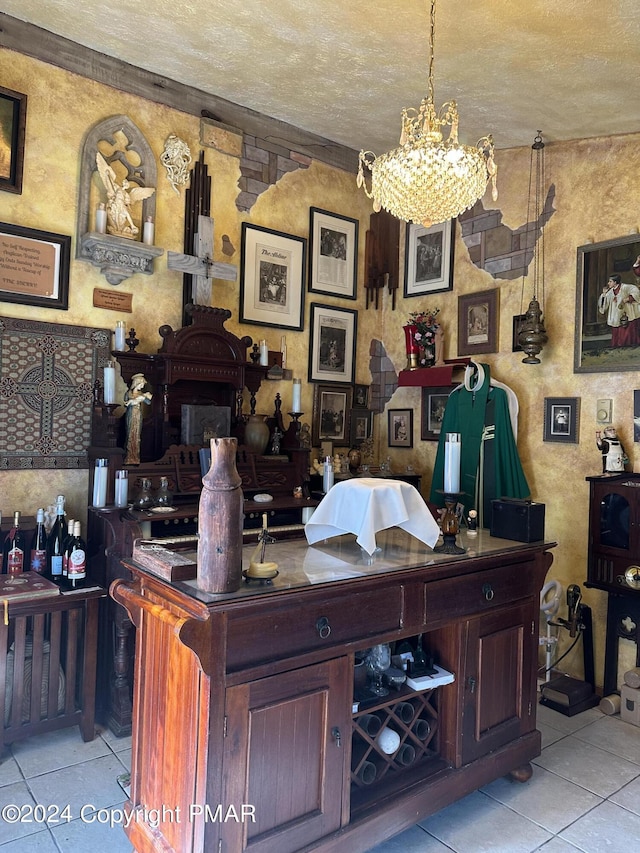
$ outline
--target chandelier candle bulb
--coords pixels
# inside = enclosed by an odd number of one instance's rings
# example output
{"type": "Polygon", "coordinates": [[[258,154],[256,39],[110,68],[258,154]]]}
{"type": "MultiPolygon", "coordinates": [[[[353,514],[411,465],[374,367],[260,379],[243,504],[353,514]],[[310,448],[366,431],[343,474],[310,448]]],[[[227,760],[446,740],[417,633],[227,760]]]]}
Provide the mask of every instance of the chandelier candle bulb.
{"type": "Polygon", "coordinates": [[[446,433],[444,465],[444,492],[447,494],[456,494],[460,492],[460,468],[461,454],[460,433],[446,433]]]}
{"type": "Polygon", "coordinates": [[[114,337],[114,350],[120,352],[124,352],[126,348],[125,340],[126,338],[126,328],[125,321],[121,320],[116,322],[114,337]]]}
{"type": "Polygon", "coordinates": [[[105,405],[111,405],[115,404],[115,366],[113,362],[109,362],[104,368],[104,401],[105,405]]]}
{"type": "Polygon", "coordinates": [[[154,241],[154,236],[155,228],[152,216],[148,216],[144,223],[143,230],[143,243],[147,245],[153,245],[154,241]]]}
{"type": "Polygon", "coordinates": [[[106,234],[107,216],[105,203],[100,203],[96,209],[95,218],[95,229],[97,233],[102,234],[106,234]]]}
{"type": "Polygon", "coordinates": [[[259,351],[260,355],[259,364],[262,366],[268,366],[268,352],[269,354],[268,346],[266,340],[261,340],[259,346],[259,351]]]}
{"type": "Polygon", "coordinates": [[[292,410],[293,413],[301,413],[301,379],[294,379],[293,382],[292,410]]]}

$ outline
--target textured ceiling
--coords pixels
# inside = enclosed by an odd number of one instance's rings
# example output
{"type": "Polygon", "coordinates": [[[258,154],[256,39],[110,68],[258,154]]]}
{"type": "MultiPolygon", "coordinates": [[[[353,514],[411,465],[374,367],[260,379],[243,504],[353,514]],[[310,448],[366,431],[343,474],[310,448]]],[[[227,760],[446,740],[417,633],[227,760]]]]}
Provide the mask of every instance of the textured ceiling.
{"type": "MultiPolygon", "coordinates": [[[[419,105],[427,87],[429,11],[426,0],[214,0],[120,0],[112,5],[96,0],[3,0],[2,11],[100,52],[239,104],[357,150],[364,148],[380,153],[398,143],[401,108],[419,105]]],[[[471,144],[491,132],[499,149],[531,144],[538,128],[547,142],[640,131],[640,1],[628,0],[439,0],[436,13],[435,102],[457,99],[460,112],[460,140],[471,144]]]]}

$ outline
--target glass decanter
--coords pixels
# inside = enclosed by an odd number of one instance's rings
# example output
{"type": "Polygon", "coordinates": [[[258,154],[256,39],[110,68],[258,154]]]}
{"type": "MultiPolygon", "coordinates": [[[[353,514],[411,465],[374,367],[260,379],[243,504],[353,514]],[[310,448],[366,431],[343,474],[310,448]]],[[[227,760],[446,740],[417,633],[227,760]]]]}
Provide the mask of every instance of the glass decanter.
{"type": "Polygon", "coordinates": [[[154,504],[155,507],[171,508],[173,504],[173,494],[169,488],[169,482],[167,477],[163,476],[160,480],[160,487],[155,495],[154,504]]]}
{"type": "Polygon", "coordinates": [[[133,508],[137,510],[149,510],[154,504],[154,500],[151,491],[151,480],[144,477],[141,481],[140,489],[133,504],[133,508]]]}

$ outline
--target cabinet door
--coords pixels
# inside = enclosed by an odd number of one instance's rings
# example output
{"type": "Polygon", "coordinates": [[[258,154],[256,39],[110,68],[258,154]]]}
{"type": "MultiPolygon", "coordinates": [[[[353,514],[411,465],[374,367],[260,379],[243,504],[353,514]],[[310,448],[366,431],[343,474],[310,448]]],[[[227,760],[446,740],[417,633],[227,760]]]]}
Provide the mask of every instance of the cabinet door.
{"type": "Polygon", "coordinates": [[[530,601],[517,607],[496,611],[469,621],[466,626],[465,676],[463,686],[462,751],[463,763],[468,763],[531,731],[535,725],[535,652],[537,648],[536,616],[533,605],[530,601]]]}
{"type": "Polygon", "coordinates": [[[226,820],[222,826],[223,850],[248,850],[263,853],[292,853],[341,826],[349,768],[346,760],[350,733],[350,671],[347,658],[341,658],[229,688],[226,695],[226,731],[223,766],[223,804],[233,804],[239,810],[242,803],[252,807],[255,823],[250,817],[244,821],[226,820]]]}

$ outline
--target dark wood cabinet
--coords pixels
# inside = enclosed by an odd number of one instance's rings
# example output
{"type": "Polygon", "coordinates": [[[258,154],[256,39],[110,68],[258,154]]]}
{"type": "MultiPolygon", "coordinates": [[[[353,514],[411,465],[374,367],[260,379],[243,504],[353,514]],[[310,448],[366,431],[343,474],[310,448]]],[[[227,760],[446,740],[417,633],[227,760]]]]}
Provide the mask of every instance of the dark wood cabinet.
{"type": "Polygon", "coordinates": [[[589,534],[587,586],[617,593],[625,592],[640,593],[640,474],[623,474],[587,477],[590,487],[589,534]],[[638,575],[635,582],[635,567],[638,575]]]}
{"type": "Polygon", "coordinates": [[[331,577],[332,540],[319,549],[291,542],[281,552],[280,574],[271,587],[243,587],[239,592],[215,597],[198,591],[196,582],[168,583],[132,563],[127,564],[135,579],[116,581],[110,593],[126,607],[138,629],[130,809],[137,810],[127,832],[139,853],[156,850],[282,853],[311,850],[338,853],[363,851],[501,775],[528,778],[531,759],[540,753],[540,735],[536,730],[535,664],[538,644],[539,593],[552,560],[548,545],[507,543],[481,531],[474,543],[475,556],[447,557],[425,552],[420,562],[403,530],[380,534],[383,565],[348,570],[344,549],[334,563],[343,580],[303,580],[320,568],[331,577]],[[383,756],[357,723],[366,709],[353,704],[354,655],[376,643],[397,641],[417,635],[456,680],[431,691],[394,691],[371,710],[400,731],[408,762],[383,756]],[[197,811],[190,823],[167,820],[154,828],[144,819],[145,810],[158,803],[234,806],[239,814],[218,822],[197,811]],[[365,751],[377,768],[373,784],[362,784],[357,772],[365,751]],[[412,721],[404,723],[403,702],[412,707],[412,721]],[[242,818],[241,804],[256,807],[242,818]],[[413,730],[413,718],[425,724],[413,730]]]}

